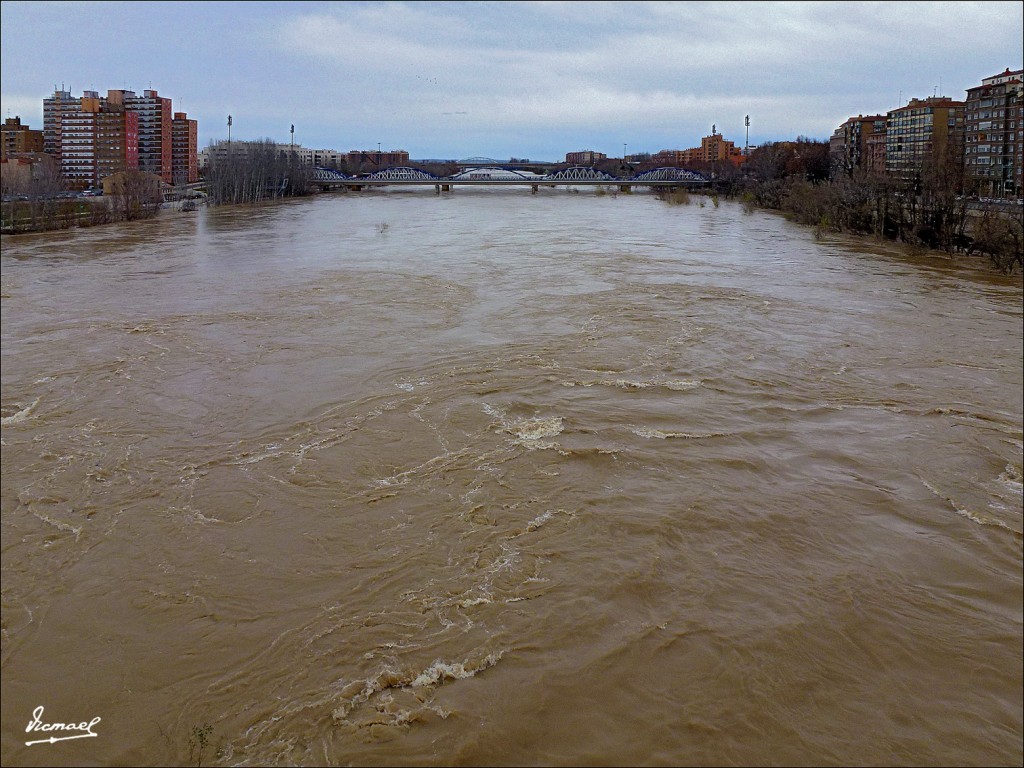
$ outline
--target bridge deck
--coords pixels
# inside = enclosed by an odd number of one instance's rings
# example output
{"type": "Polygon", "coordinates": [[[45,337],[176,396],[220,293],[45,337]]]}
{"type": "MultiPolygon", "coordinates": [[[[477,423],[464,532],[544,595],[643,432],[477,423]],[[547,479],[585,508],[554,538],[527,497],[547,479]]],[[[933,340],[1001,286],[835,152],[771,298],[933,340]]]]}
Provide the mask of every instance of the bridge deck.
{"type": "Polygon", "coordinates": [[[527,179],[517,180],[478,180],[425,179],[405,180],[369,179],[352,178],[354,179],[316,180],[314,184],[351,187],[360,186],[372,187],[383,186],[488,186],[492,187],[511,186],[551,187],[562,186],[607,186],[611,187],[638,186],[674,187],[708,184],[708,181],[680,180],[559,180],[543,179],[531,180],[527,179]]]}

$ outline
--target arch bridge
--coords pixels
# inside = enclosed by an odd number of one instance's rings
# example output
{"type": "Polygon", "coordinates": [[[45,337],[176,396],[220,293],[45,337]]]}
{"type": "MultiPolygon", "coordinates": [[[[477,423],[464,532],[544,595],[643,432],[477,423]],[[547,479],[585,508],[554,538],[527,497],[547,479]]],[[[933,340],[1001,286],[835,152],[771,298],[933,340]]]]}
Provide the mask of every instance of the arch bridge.
{"type": "Polygon", "coordinates": [[[710,182],[708,178],[694,171],[672,167],[657,168],[626,177],[618,177],[591,167],[576,166],[543,175],[499,167],[478,166],[474,164],[457,174],[441,177],[419,169],[408,167],[399,167],[384,169],[368,175],[350,176],[334,170],[318,167],[314,169],[313,182],[325,190],[341,187],[356,191],[369,187],[388,186],[434,186],[436,192],[451,191],[455,186],[462,185],[499,187],[528,185],[535,194],[540,187],[573,186],[617,186],[620,191],[629,191],[636,186],[675,188],[683,187],[692,188],[704,186],[710,182]]]}

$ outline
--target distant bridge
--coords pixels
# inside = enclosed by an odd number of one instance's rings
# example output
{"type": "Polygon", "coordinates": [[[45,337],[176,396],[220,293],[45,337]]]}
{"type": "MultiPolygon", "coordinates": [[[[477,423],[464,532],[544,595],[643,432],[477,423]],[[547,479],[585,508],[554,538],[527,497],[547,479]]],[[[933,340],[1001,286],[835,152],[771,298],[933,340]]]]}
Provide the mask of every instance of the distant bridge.
{"type": "Polygon", "coordinates": [[[454,165],[461,169],[488,167],[501,167],[511,169],[516,169],[520,168],[525,169],[537,167],[548,167],[561,164],[553,161],[510,160],[505,161],[484,157],[472,157],[454,161],[454,165]]]}
{"type": "Polygon", "coordinates": [[[541,187],[572,186],[617,186],[622,191],[628,191],[637,186],[677,188],[682,187],[690,188],[706,186],[710,179],[694,171],[672,167],[657,168],[626,177],[619,177],[588,167],[577,166],[542,175],[501,167],[488,167],[469,165],[466,170],[451,176],[441,177],[419,169],[408,167],[387,168],[368,175],[352,176],[334,170],[318,167],[314,169],[313,182],[324,190],[341,187],[356,191],[369,187],[392,186],[434,186],[436,192],[449,191],[460,185],[500,187],[505,186],[530,186],[534,193],[541,187]]]}

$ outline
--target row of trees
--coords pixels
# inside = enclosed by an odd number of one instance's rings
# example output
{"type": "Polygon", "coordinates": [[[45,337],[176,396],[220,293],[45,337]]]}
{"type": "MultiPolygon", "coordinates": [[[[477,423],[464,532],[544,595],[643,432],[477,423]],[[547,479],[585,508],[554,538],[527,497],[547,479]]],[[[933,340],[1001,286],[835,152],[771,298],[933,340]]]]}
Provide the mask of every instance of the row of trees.
{"type": "Polygon", "coordinates": [[[111,178],[108,187],[110,194],[99,197],[83,198],[69,191],[69,185],[60,172],[57,162],[51,158],[44,158],[30,165],[13,166],[0,182],[2,201],[0,205],[0,229],[6,233],[43,231],[148,218],[156,215],[162,200],[159,178],[136,170],[122,172],[111,178]]]}
{"type": "Polygon", "coordinates": [[[205,173],[206,190],[209,202],[215,205],[259,202],[286,196],[306,195],[312,191],[312,168],[298,160],[295,154],[279,150],[275,142],[269,139],[230,144],[224,154],[212,154],[208,162],[205,173]]]}
{"type": "MultiPolygon", "coordinates": [[[[133,170],[119,173],[104,183],[108,192],[100,197],[81,198],[71,193],[67,181],[60,173],[59,165],[50,157],[18,168],[3,177],[3,201],[0,211],[3,232],[37,231],[144,218],[155,216],[164,199],[159,177],[133,170]]],[[[226,154],[212,156],[205,174],[208,202],[215,204],[251,203],[287,196],[308,194],[312,189],[313,169],[299,161],[292,153],[282,152],[272,140],[230,144],[226,154]]],[[[188,193],[183,184],[174,196],[188,201],[188,193]]]]}

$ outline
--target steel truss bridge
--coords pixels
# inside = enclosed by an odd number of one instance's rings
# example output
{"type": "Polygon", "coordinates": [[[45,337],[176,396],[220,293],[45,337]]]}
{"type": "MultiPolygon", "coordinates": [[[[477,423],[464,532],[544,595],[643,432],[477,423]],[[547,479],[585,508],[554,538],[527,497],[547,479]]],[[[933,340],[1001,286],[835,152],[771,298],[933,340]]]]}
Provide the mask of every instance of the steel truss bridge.
{"type": "Polygon", "coordinates": [[[589,167],[575,166],[544,175],[528,174],[505,168],[486,168],[475,166],[453,176],[441,177],[413,167],[388,168],[366,176],[350,176],[335,170],[315,167],[312,182],[326,191],[335,187],[358,191],[369,187],[394,186],[434,186],[436,192],[449,191],[460,185],[493,187],[516,186],[530,186],[534,194],[541,187],[572,186],[617,186],[620,191],[629,191],[636,186],[677,188],[682,187],[699,187],[709,184],[708,178],[694,171],[672,167],[663,167],[642,172],[629,177],[618,177],[589,167]]]}

